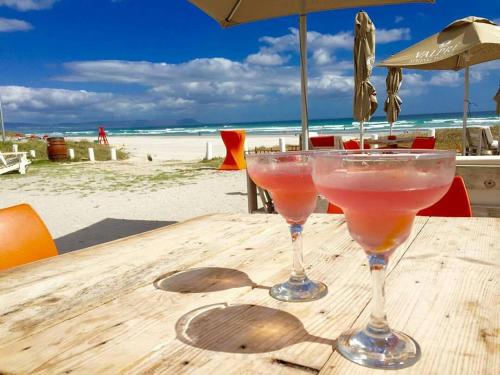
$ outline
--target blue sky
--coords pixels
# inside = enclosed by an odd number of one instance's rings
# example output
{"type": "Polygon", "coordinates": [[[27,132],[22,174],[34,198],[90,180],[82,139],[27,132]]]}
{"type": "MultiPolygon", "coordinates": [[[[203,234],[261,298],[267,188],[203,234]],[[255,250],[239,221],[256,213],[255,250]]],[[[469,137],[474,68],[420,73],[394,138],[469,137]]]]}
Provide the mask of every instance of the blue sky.
{"type": "MultiPolygon", "coordinates": [[[[288,17],[223,29],[213,20],[185,0],[0,0],[0,92],[7,121],[25,121],[41,123],[141,119],[169,119],[192,118],[202,122],[236,122],[300,118],[297,17],[288,17]]],[[[310,95],[310,118],[350,117],[352,109],[352,33],[354,17],[359,8],[311,14],[308,20],[310,95]]],[[[366,8],[377,29],[377,45],[376,58],[377,62],[438,31],[452,21],[470,15],[483,16],[500,22],[500,4],[490,0],[437,0],[436,4],[409,4],[366,8]]],[[[446,112],[460,112],[462,108],[462,72],[427,72],[405,70],[401,95],[403,100],[403,114],[446,112]]],[[[472,111],[494,109],[492,98],[500,81],[500,63],[496,62],[471,67],[472,78],[471,93],[472,111]]],[[[385,99],[385,68],[376,68],[372,80],[378,92],[379,104],[385,99]]],[[[376,115],[384,115],[381,104],[376,115]]]]}

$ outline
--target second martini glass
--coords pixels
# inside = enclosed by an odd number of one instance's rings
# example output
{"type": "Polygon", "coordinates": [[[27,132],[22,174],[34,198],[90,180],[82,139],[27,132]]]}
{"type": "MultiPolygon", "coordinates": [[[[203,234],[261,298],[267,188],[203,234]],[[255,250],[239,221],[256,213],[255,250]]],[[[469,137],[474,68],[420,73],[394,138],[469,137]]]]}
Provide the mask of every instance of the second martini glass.
{"type": "Polygon", "coordinates": [[[386,151],[385,150],[315,153],[313,161],[313,178],[318,192],[344,211],[350,235],[363,247],[368,257],[372,279],[372,312],[368,323],[364,329],[347,331],[339,337],[337,348],[342,355],[354,362],[369,367],[395,369],[411,366],[419,359],[420,351],[418,344],[407,334],[390,329],[385,312],[385,272],[389,257],[410,235],[414,219],[418,211],[435,203],[446,193],[450,186],[455,172],[455,153],[447,151],[423,150],[386,151]]]}
{"type": "Polygon", "coordinates": [[[290,226],[290,230],[293,247],[293,260],[291,276],[286,282],[273,286],[270,291],[270,295],[276,299],[289,302],[300,302],[316,300],[327,294],[327,288],[324,283],[311,281],[305,274],[302,250],[302,235],[303,225],[314,210],[316,206],[317,193],[311,177],[312,168],[308,152],[288,152],[286,153],[253,154],[247,155],[247,171],[254,182],[259,186],[269,191],[273,199],[275,208],[285,219],[290,226]]]}

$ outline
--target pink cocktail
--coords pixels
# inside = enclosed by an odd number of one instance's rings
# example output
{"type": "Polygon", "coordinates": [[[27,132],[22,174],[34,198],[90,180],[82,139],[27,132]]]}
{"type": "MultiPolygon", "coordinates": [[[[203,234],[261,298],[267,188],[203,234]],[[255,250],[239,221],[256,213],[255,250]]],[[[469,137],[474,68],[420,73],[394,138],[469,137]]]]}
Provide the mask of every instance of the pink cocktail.
{"type": "Polygon", "coordinates": [[[446,151],[424,150],[367,150],[354,151],[315,153],[313,159],[313,179],[318,192],[344,211],[350,235],[363,247],[368,256],[373,282],[372,312],[370,321],[364,329],[344,333],[338,340],[338,351],[349,359],[359,364],[379,368],[401,368],[411,365],[419,359],[420,351],[418,345],[412,338],[400,332],[391,330],[388,325],[384,308],[384,285],[385,271],[389,256],[410,235],[414,219],[418,211],[437,202],[449,189],[455,173],[455,153],[446,151]]]}
{"type": "Polygon", "coordinates": [[[303,263],[301,234],[303,225],[316,206],[317,192],[311,177],[312,168],[307,152],[292,152],[288,153],[254,154],[247,156],[247,166],[248,174],[257,185],[269,191],[273,199],[275,208],[285,219],[290,226],[293,248],[293,264],[291,276],[288,281],[273,286],[270,291],[271,296],[279,300],[292,302],[316,300],[327,294],[327,287],[322,283],[312,281],[306,276],[303,263]]]}

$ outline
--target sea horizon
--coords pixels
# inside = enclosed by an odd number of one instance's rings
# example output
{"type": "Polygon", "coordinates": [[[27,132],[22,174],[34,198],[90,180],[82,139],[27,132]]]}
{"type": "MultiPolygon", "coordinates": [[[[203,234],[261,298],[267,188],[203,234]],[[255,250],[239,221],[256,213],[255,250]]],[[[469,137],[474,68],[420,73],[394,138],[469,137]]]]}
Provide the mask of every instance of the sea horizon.
{"type": "MultiPolygon", "coordinates": [[[[69,137],[77,137],[94,136],[97,132],[97,126],[104,126],[109,136],[185,136],[216,135],[220,130],[235,129],[244,129],[249,134],[260,135],[295,134],[301,131],[301,125],[300,120],[256,121],[249,122],[203,123],[193,119],[191,123],[175,124],[164,124],[158,120],[151,121],[145,120],[123,121],[96,121],[80,123],[41,124],[21,123],[6,123],[6,130],[24,134],[49,135],[57,135],[69,137]],[[132,123],[147,123],[155,123],[155,125],[132,125],[132,123]]],[[[462,127],[462,113],[458,112],[442,113],[401,115],[393,127],[394,132],[402,132],[423,129],[458,128],[462,127]]],[[[359,123],[349,118],[344,117],[340,118],[309,119],[309,131],[321,134],[347,134],[359,131],[359,123]]],[[[494,111],[478,111],[469,115],[468,126],[500,126],[500,116],[496,115],[494,111]]],[[[374,116],[371,120],[365,123],[365,129],[367,133],[380,132],[388,132],[390,128],[385,116],[374,116]]]]}

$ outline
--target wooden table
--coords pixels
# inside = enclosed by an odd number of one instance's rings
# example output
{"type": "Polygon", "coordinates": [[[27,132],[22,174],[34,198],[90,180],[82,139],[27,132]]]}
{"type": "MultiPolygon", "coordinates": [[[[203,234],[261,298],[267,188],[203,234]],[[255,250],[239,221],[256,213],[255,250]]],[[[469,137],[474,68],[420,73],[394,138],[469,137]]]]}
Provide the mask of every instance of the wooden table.
{"type": "MultiPolygon", "coordinates": [[[[287,227],[278,215],[234,215],[208,216],[14,269],[0,274],[0,374],[73,373],[96,374],[110,373],[289,374],[381,374],[380,370],[370,370],[347,361],[335,351],[335,340],[343,330],[366,323],[369,314],[370,282],[366,259],[357,244],[350,239],[342,215],[313,215],[305,228],[305,255],[309,275],[328,284],[329,294],[321,300],[309,303],[282,303],[269,298],[268,287],[287,278],[291,261],[287,227]]],[[[453,219],[420,217],[416,221],[412,236],[392,257],[387,280],[387,311],[391,325],[413,336],[422,346],[422,358],[415,366],[402,370],[397,374],[496,374],[499,368],[499,300],[500,218],[453,219]]]]}

